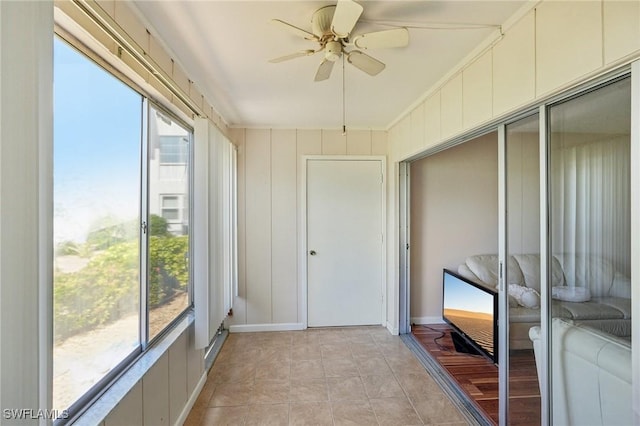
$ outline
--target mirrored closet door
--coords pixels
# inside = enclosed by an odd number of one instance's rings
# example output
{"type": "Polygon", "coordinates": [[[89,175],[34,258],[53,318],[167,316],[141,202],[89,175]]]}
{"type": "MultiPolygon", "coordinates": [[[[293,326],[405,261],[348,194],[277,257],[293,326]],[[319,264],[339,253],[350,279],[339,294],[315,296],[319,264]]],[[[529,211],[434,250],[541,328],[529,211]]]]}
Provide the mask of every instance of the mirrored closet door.
{"type": "Polygon", "coordinates": [[[631,86],[629,77],[618,79],[588,92],[551,106],[547,109],[548,195],[549,233],[547,266],[549,373],[551,398],[550,411],[552,424],[632,424],[631,311],[631,160],[630,151],[631,129],[631,86]]]}

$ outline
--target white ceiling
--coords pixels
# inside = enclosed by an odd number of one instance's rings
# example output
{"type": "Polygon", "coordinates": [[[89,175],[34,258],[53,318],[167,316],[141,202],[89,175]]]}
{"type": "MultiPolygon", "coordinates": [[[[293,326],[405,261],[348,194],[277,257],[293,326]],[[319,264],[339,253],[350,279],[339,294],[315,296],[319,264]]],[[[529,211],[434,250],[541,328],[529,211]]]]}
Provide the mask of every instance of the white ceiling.
{"type": "MultiPolygon", "coordinates": [[[[322,53],[276,64],[268,63],[269,59],[316,47],[315,43],[295,36],[270,22],[271,18],[278,18],[311,32],[311,16],[318,8],[336,2],[314,1],[140,1],[133,2],[152,33],[162,41],[230,126],[237,127],[289,128],[341,128],[343,120],[342,101],[342,66],[337,63],[329,80],[315,83],[313,79],[322,57],[322,53]]],[[[349,64],[345,65],[346,124],[348,128],[385,129],[486,38],[500,35],[497,28],[527,2],[523,0],[495,1],[432,1],[417,0],[413,1],[359,1],[365,10],[352,34],[389,29],[382,22],[409,26],[410,44],[404,48],[372,50],[366,52],[386,64],[386,69],[373,78],[349,64]],[[471,29],[458,24],[486,25],[471,29]],[[432,29],[443,24],[446,29],[432,29]]]]}

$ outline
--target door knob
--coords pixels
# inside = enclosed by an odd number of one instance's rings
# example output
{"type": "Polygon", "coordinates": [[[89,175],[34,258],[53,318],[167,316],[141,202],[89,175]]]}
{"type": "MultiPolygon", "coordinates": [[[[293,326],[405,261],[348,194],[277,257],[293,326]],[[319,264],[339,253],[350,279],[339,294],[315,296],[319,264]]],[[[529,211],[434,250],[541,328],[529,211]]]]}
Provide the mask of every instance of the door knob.
{"type": "Polygon", "coordinates": [[[316,251],[314,250],[312,250],[308,253],[312,256],[315,256],[316,255],[316,251]]]}

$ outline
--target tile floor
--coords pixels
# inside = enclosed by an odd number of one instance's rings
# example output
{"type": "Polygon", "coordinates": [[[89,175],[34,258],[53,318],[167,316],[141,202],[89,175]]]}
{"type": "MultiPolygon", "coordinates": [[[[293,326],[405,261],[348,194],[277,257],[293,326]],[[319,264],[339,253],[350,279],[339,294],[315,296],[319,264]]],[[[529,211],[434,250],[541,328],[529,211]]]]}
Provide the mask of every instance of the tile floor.
{"type": "Polygon", "coordinates": [[[285,332],[230,334],[211,369],[206,383],[186,422],[185,426],[225,425],[467,425],[463,417],[398,336],[391,336],[383,327],[348,327],[285,332]]]}

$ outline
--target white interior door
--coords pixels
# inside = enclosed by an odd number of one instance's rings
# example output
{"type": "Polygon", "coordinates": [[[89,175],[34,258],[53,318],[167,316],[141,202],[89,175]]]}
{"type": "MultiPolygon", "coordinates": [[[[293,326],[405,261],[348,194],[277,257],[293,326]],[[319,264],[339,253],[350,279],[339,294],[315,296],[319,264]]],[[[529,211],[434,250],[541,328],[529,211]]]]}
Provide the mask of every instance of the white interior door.
{"type": "Polygon", "coordinates": [[[382,320],[383,222],[383,162],[379,160],[343,160],[307,159],[307,275],[308,326],[336,326],[380,324],[382,320]]]}

